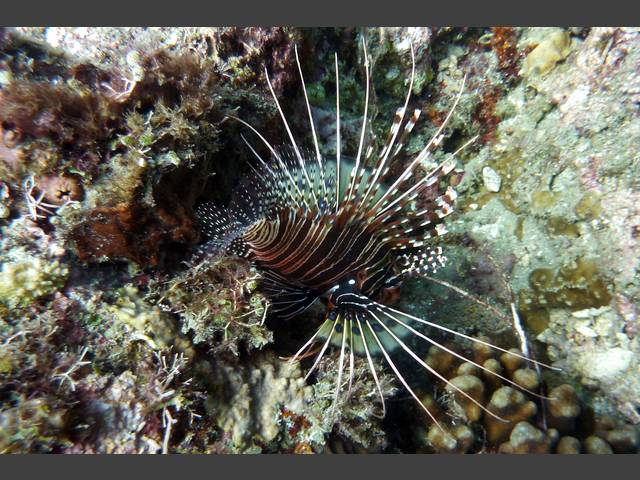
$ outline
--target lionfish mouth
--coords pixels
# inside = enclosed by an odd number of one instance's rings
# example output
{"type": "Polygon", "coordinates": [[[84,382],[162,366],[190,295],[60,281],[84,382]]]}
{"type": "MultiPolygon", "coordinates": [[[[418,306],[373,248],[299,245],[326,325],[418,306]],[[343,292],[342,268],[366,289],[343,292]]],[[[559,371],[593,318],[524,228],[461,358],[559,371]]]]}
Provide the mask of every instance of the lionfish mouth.
{"type": "Polygon", "coordinates": [[[366,358],[385,413],[385,401],[372,358],[383,357],[400,382],[436,424],[442,428],[434,416],[410,386],[389,354],[395,351],[405,352],[425,370],[495,418],[503,420],[424,361],[409,347],[406,338],[412,335],[534,396],[540,395],[454,351],[418,330],[423,325],[502,351],[548,368],[552,367],[436,323],[400,311],[387,304],[406,277],[433,273],[446,262],[442,248],[434,244],[446,231],[443,221],[453,212],[457,193],[447,182],[456,165],[455,156],[477,138],[470,139],[447,160],[434,166],[422,179],[415,178],[416,169],[425,163],[444,137],[444,131],[462,95],[466,77],[444,121],[423,149],[394,176],[391,166],[403,148],[420,115],[420,108],[407,115],[416,70],[414,48],[411,44],[412,70],[404,104],[397,110],[384,146],[377,153],[371,144],[366,148],[370,86],[370,65],[366,44],[363,38],[366,84],[364,109],[357,153],[352,160],[341,156],[339,75],[337,53],[335,57],[336,101],[336,158],[326,158],[322,155],[307,94],[297,49],[295,53],[313,140],[313,152],[298,147],[265,68],[267,83],[290,141],[287,149],[275,149],[260,132],[242,119],[231,117],[245,126],[262,142],[271,155],[266,160],[242,137],[257,161],[252,167],[253,173],[244,179],[228,209],[206,204],[199,208],[198,216],[209,239],[207,249],[242,257],[254,263],[263,275],[262,289],[270,298],[272,312],[282,318],[293,318],[321,300],[326,306],[324,320],[313,336],[291,357],[292,361],[308,356],[311,348],[319,341],[322,345],[305,379],[315,370],[331,345],[340,351],[334,406],[340,394],[347,356],[349,363],[349,389],[353,381],[355,355],[366,358]],[[427,190],[431,199],[418,205],[417,198],[427,190]]]}

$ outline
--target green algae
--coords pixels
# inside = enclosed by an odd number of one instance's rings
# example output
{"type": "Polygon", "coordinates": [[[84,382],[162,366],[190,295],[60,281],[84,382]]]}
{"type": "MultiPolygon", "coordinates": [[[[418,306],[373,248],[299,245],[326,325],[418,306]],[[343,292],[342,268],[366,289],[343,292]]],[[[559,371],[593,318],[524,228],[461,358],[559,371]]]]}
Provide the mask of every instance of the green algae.
{"type": "Polygon", "coordinates": [[[612,297],[606,279],[599,273],[597,260],[578,259],[577,261],[569,263],[557,270],[542,268],[533,270],[529,276],[529,285],[530,289],[519,292],[519,306],[524,320],[534,333],[540,333],[548,326],[550,310],[556,308],[564,308],[574,311],[600,307],[609,305],[612,297]]]}
{"type": "Polygon", "coordinates": [[[604,211],[601,201],[601,195],[595,191],[590,191],[585,193],[575,207],[574,212],[580,219],[589,221],[600,217],[604,211]]]}
{"type": "Polygon", "coordinates": [[[564,236],[570,238],[578,238],[580,235],[580,230],[577,224],[572,222],[567,221],[564,217],[554,216],[549,218],[546,224],[547,231],[552,235],[559,235],[564,236]]]}

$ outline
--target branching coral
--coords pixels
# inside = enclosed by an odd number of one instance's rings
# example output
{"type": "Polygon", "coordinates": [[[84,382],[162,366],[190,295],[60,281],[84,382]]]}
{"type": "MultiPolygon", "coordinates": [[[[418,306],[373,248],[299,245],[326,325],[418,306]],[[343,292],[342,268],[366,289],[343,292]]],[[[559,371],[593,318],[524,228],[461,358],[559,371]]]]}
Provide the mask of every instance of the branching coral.
{"type": "Polygon", "coordinates": [[[27,306],[36,299],[52,294],[63,286],[68,274],[68,267],[56,260],[50,262],[42,258],[32,256],[24,250],[14,250],[11,255],[15,260],[3,263],[0,273],[0,301],[10,308],[27,306]]]}
{"type": "MultiPolygon", "coordinates": [[[[335,358],[328,358],[323,360],[319,366],[316,376],[316,382],[313,386],[313,403],[307,408],[310,412],[307,416],[312,422],[316,429],[316,443],[321,432],[333,432],[338,435],[361,448],[372,451],[380,451],[386,444],[386,438],[382,423],[380,399],[376,385],[370,373],[366,359],[361,358],[355,359],[353,378],[351,382],[351,388],[338,397],[334,404],[336,387],[336,373],[338,369],[339,360],[335,358]]],[[[383,397],[388,398],[392,397],[397,391],[394,378],[388,374],[378,365],[378,378],[383,397]]],[[[350,382],[348,374],[343,381],[350,382]]]]}
{"type": "Polygon", "coordinates": [[[221,259],[216,261],[205,261],[179,276],[156,288],[159,304],[181,316],[183,333],[191,333],[194,343],[207,345],[215,350],[229,349],[235,353],[239,352],[239,343],[245,343],[248,349],[260,348],[272,341],[272,334],[264,324],[268,307],[267,300],[256,290],[260,276],[245,260],[221,259]]]}

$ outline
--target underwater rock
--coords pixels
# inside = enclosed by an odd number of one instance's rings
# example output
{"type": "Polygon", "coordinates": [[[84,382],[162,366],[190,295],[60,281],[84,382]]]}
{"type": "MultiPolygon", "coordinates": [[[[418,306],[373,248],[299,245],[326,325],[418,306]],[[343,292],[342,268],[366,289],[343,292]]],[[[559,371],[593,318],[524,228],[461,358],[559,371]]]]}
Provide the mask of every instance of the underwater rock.
{"type": "Polygon", "coordinates": [[[80,261],[111,261],[126,258],[141,266],[157,266],[161,259],[161,250],[164,244],[172,242],[182,242],[194,244],[199,237],[193,222],[186,213],[185,209],[178,207],[177,211],[172,212],[161,209],[151,210],[135,204],[120,204],[113,207],[94,208],[70,233],[80,261]]]}
{"type": "MultiPolygon", "coordinates": [[[[213,381],[216,386],[215,395],[210,396],[208,404],[216,423],[223,432],[228,432],[235,449],[241,452],[257,446],[273,446],[283,428],[287,431],[282,417],[284,410],[303,417],[306,410],[306,404],[312,400],[312,387],[305,385],[299,366],[278,360],[273,354],[261,353],[252,359],[250,363],[241,365],[233,364],[225,365],[215,371],[215,377],[213,381]]],[[[306,431],[302,434],[311,435],[310,440],[323,440],[322,435],[318,438],[306,431]]]]}
{"type": "Polygon", "coordinates": [[[482,174],[485,188],[489,191],[496,193],[500,191],[501,179],[497,172],[490,167],[483,167],[482,174]]]}
{"type": "Polygon", "coordinates": [[[158,431],[150,435],[145,432],[145,427],[147,423],[145,404],[142,400],[137,378],[131,371],[126,371],[108,383],[105,378],[94,380],[95,384],[91,388],[96,390],[97,395],[88,394],[82,405],[84,417],[88,419],[95,419],[96,423],[91,427],[92,434],[98,437],[95,441],[85,444],[81,441],[69,450],[73,453],[158,453],[161,448],[161,439],[158,431]]]}
{"type": "Polygon", "coordinates": [[[640,379],[632,373],[637,370],[638,360],[638,347],[637,338],[629,339],[623,332],[625,321],[616,310],[609,307],[603,307],[596,309],[579,310],[570,314],[560,310],[552,310],[549,326],[538,338],[549,345],[549,354],[553,360],[570,368],[580,379],[582,383],[594,390],[594,406],[605,413],[616,410],[630,421],[637,424],[640,420],[634,410],[637,406],[640,390],[640,379]],[[605,399],[615,400],[614,406],[609,403],[605,399]]]}
{"type": "Polygon", "coordinates": [[[569,54],[571,50],[571,38],[569,32],[565,31],[556,31],[552,33],[533,49],[525,59],[523,63],[521,74],[527,76],[534,74],[544,75],[551,71],[555,66],[557,62],[564,60],[569,54]]]}
{"type": "Polygon", "coordinates": [[[580,361],[582,366],[581,371],[586,379],[598,382],[605,382],[609,383],[615,378],[626,372],[630,366],[633,358],[633,352],[619,348],[613,348],[601,353],[595,352],[586,352],[581,356],[580,361]]]}

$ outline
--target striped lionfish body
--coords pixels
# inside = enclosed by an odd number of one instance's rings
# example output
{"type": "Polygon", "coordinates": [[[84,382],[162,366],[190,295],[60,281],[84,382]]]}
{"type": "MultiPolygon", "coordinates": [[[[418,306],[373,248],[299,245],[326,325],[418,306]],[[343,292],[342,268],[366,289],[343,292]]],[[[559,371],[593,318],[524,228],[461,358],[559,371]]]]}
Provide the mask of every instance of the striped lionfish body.
{"type": "MultiPolygon", "coordinates": [[[[337,55],[335,60],[337,93],[336,118],[337,141],[335,158],[326,158],[321,154],[296,48],[296,58],[306,102],[314,149],[310,152],[298,147],[267,74],[267,81],[291,144],[286,150],[277,150],[252,126],[236,118],[256,135],[271,154],[267,161],[245,140],[257,161],[253,174],[245,179],[227,210],[205,204],[199,211],[201,222],[215,248],[249,259],[263,274],[263,291],[270,297],[272,312],[283,318],[294,318],[318,301],[327,306],[324,322],[292,358],[297,359],[318,342],[321,346],[307,377],[313,372],[330,345],[341,351],[335,397],[340,393],[345,363],[349,362],[349,386],[353,378],[354,356],[366,357],[384,408],[384,400],[373,361],[373,357],[383,357],[403,385],[433,420],[437,421],[410,387],[390,356],[392,351],[404,351],[431,374],[443,381],[448,381],[412,351],[405,340],[407,336],[414,335],[486,371],[484,367],[467,359],[422,333],[416,328],[426,325],[481,343],[488,344],[435,323],[400,312],[391,306],[403,279],[411,275],[433,272],[445,263],[442,248],[433,242],[447,231],[443,222],[452,212],[457,192],[444,182],[455,167],[455,156],[466,144],[448,160],[432,167],[427,175],[416,179],[415,170],[425,164],[431,152],[443,140],[443,132],[462,94],[464,82],[444,122],[420,152],[400,169],[391,168],[419,117],[420,109],[407,114],[415,72],[414,50],[411,46],[412,72],[404,104],[397,111],[384,146],[375,155],[372,147],[364,148],[367,132],[370,70],[364,40],[366,88],[364,112],[357,153],[352,159],[341,156],[340,127],[340,100],[337,55]]],[[[450,383],[453,388],[486,411],[474,398],[450,383]]],[[[510,380],[493,372],[489,372],[512,384],[510,380]]]]}

